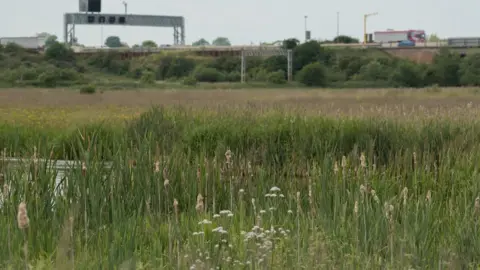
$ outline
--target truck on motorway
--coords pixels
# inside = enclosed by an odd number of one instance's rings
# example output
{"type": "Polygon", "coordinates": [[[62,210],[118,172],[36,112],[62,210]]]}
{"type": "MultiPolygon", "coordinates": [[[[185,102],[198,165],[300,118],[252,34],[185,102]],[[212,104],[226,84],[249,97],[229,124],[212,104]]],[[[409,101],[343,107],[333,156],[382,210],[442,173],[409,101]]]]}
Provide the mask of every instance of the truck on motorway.
{"type": "Polygon", "coordinates": [[[46,40],[46,37],[42,36],[37,36],[35,37],[0,37],[0,45],[4,45],[4,46],[10,43],[13,43],[18,45],[26,49],[29,49],[40,50],[44,48],[46,40]]]}
{"type": "Polygon", "coordinates": [[[426,40],[426,34],[424,30],[406,30],[400,31],[389,30],[385,31],[378,31],[374,32],[374,43],[395,43],[401,46],[415,46],[415,43],[419,42],[420,43],[424,43],[426,40]]]}

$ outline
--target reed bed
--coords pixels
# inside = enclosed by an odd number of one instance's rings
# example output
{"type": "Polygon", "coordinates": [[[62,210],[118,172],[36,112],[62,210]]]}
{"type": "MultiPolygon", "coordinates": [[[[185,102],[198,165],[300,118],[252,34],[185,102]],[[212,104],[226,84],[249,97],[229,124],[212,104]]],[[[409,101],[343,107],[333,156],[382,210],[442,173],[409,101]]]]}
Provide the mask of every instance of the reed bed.
{"type": "Polygon", "coordinates": [[[478,223],[480,216],[480,135],[476,109],[468,105],[457,111],[440,109],[437,115],[416,112],[400,117],[360,115],[320,115],[276,108],[265,110],[231,108],[227,110],[152,109],[123,123],[89,124],[72,129],[4,124],[0,136],[0,146],[4,149],[0,158],[1,203],[0,230],[0,267],[16,269],[378,269],[470,269],[479,267],[480,239],[478,223]],[[66,171],[61,180],[57,179],[55,170],[49,168],[44,158],[77,160],[82,165],[66,171]],[[7,161],[12,156],[27,158],[24,166],[14,166],[7,161]]]}

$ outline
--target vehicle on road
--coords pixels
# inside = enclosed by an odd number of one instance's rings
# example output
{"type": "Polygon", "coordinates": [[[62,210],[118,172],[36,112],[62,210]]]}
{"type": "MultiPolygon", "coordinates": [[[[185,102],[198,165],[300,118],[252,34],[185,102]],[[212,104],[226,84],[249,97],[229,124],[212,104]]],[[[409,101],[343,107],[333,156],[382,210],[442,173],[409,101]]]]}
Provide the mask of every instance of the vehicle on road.
{"type": "MultiPolygon", "coordinates": [[[[424,30],[408,30],[400,31],[389,30],[385,31],[378,31],[374,32],[374,43],[396,43],[400,45],[399,43],[403,42],[404,46],[408,44],[422,43],[426,42],[426,34],[424,30]]],[[[407,46],[412,46],[411,44],[407,46]]]]}

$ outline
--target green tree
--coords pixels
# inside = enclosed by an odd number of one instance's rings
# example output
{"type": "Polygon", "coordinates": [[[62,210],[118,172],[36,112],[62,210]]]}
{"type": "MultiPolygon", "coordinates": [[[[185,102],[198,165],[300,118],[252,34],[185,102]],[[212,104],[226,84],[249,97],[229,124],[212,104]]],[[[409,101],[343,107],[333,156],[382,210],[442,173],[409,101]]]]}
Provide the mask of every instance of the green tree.
{"type": "Polygon", "coordinates": [[[117,48],[122,47],[122,43],[119,37],[117,36],[110,36],[106,39],[105,44],[106,46],[110,48],[117,48]]]}
{"type": "Polygon", "coordinates": [[[422,73],[419,67],[414,63],[407,60],[400,62],[396,68],[393,73],[391,73],[390,79],[393,85],[393,86],[410,87],[420,87],[424,85],[423,79],[422,77],[422,73]]]}
{"type": "Polygon", "coordinates": [[[282,47],[285,49],[293,49],[299,45],[300,43],[300,41],[298,39],[294,38],[289,38],[291,39],[287,39],[282,42],[282,47]]]}
{"type": "Polygon", "coordinates": [[[241,67],[241,59],[237,57],[230,57],[222,56],[216,58],[205,66],[207,67],[214,68],[219,71],[229,73],[235,71],[239,71],[241,67]]]}
{"type": "Polygon", "coordinates": [[[203,38],[201,38],[201,39],[192,43],[192,46],[208,46],[211,44],[208,41],[203,38]]]}
{"type": "Polygon", "coordinates": [[[217,46],[231,46],[231,44],[228,38],[224,37],[217,37],[212,43],[212,45],[217,46]]]}
{"type": "Polygon", "coordinates": [[[461,62],[459,70],[460,76],[460,82],[462,85],[475,86],[480,86],[480,54],[472,54],[467,57],[461,62]]]}
{"type": "Polygon", "coordinates": [[[46,59],[50,59],[58,61],[72,61],[74,58],[74,52],[68,47],[58,42],[55,42],[49,46],[46,50],[45,53],[45,57],[46,59]]]}
{"type": "Polygon", "coordinates": [[[300,45],[296,46],[293,52],[294,53],[293,62],[293,67],[294,71],[299,71],[305,66],[311,63],[318,62],[325,62],[325,52],[324,50],[317,41],[309,41],[300,45]]]}
{"type": "Polygon", "coordinates": [[[384,81],[388,80],[390,73],[390,68],[387,66],[382,64],[378,61],[377,60],[373,60],[368,63],[368,64],[361,66],[357,79],[358,79],[366,81],[375,81],[384,80],[384,81]]]}
{"type": "Polygon", "coordinates": [[[197,81],[202,82],[217,82],[224,81],[225,77],[223,73],[219,71],[214,68],[204,67],[200,67],[194,72],[194,76],[197,81]]]}
{"type": "Polygon", "coordinates": [[[459,77],[460,61],[460,55],[450,52],[448,48],[442,48],[436,56],[434,57],[433,62],[429,69],[427,73],[426,81],[430,84],[435,83],[441,86],[458,86],[460,81],[459,77]]]}
{"type": "Polygon", "coordinates": [[[298,72],[297,78],[299,82],[307,86],[325,86],[327,82],[326,77],[326,70],[324,66],[320,63],[318,62],[314,62],[316,63],[311,63],[303,67],[299,73],[298,72]]]}
{"type": "Polygon", "coordinates": [[[45,46],[48,47],[52,45],[57,42],[58,38],[56,35],[49,35],[45,41],[45,46]]]}
{"type": "Polygon", "coordinates": [[[263,62],[261,66],[264,69],[268,72],[275,72],[281,70],[285,72],[287,71],[287,65],[288,59],[284,56],[273,56],[266,58],[263,62]]]}
{"type": "Polygon", "coordinates": [[[158,47],[157,43],[151,40],[147,40],[142,42],[142,47],[152,48],[156,48],[158,47]]]}
{"type": "Polygon", "coordinates": [[[342,35],[338,35],[340,36],[335,37],[333,41],[333,43],[339,43],[348,44],[355,43],[359,43],[359,40],[355,38],[348,36],[342,35]]]}

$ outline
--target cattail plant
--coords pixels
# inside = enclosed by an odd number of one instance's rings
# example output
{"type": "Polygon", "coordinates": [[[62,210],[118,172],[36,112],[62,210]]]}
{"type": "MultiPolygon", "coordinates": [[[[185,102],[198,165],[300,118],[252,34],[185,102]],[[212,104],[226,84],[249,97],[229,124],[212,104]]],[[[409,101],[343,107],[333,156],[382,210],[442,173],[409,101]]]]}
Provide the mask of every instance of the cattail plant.
{"type": "Polygon", "coordinates": [[[25,202],[21,202],[18,207],[17,221],[19,229],[23,232],[24,240],[24,244],[23,248],[25,263],[25,269],[28,269],[28,245],[27,230],[29,227],[29,219],[27,213],[26,203],[25,202]]]}
{"type": "Polygon", "coordinates": [[[337,175],[339,171],[338,162],[336,161],[335,160],[333,169],[334,175],[337,175]]]}
{"type": "Polygon", "coordinates": [[[160,161],[158,160],[157,159],[154,163],[154,173],[156,174],[160,172],[160,161]]]}
{"type": "Polygon", "coordinates": [[[394,239],[393,241],[394,235],[394,221],[393,217],[394,207],[393,205],[386,202],[385,202],[384,206],[385,216],[387,221],[389,233],[390,253],[391,258],[391,262],[393,263],[394,251],[394,239]]]}
{"type": "Polygon", "coordinates": [[[202,195],[199,193],[197,196],[196,204],[196,208],[195,206],[197,213],[199,213],[200,214],[204,212],[204,204],[203,199],[204,199],[202,195]]]}
{"type": "Polygon", "coordinates": [[[425,200],[427,204],[430,204],[431,200],[431,190],[428,190],[426,196],[425,200]]]}
{"type": "Polygon", "coordinates": [[[179,221],[179,204],[176,198],[174,198],[173,205],[175,217],[177,224],[179,221]]]}

